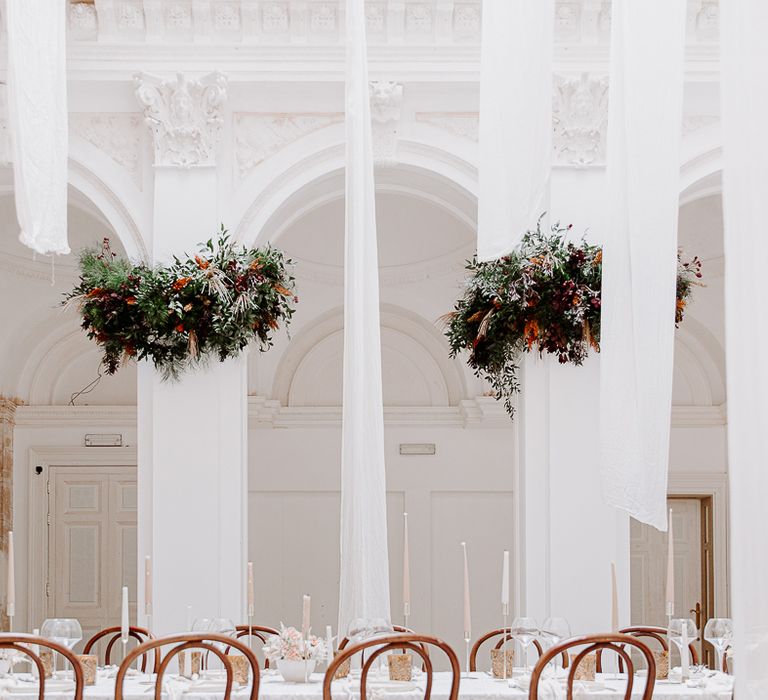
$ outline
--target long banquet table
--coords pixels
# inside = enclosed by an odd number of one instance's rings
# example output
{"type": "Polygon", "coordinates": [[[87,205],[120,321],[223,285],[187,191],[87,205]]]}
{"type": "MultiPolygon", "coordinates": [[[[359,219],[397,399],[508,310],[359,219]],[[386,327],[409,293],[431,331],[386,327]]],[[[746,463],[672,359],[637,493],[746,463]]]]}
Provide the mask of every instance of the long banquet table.
{"type": "MultiPolygon", "coordinates": [[[[523,684],[514,679],[511,683],[492,679],[487,673],[478,672],[460,680],[460,700],[521,700],[529,696],[523,684]]],[[[321,700],[323,674],[312,674],[309,683],[286,683],[275,671],[262,671],[258,700],[321,700]]],[[[657,681],[653,696],[655,700],[732,700],[731,678],[718,673],[707,680],[707,688],[693,688],[683,684],[657,681]]],[[[201,679],[193,682],[170,675],[162,693],[164,700],[223,700],[223,682],[219,679],[201,679]]],[[[422,674],[410,685],[371,680],[370,700],[417,700],[423,696],[425,678],[422,674]]],[[[622,698],[627,678],[609,675],[603,678],[598,674],[597,683],[606,687],[598,689],[577,685],[576,698],[585,699],[622,698]]],[[[126,677],[124,688],[124,700],[148,700],[154,697],[153,677],[142,674],[126,677]]],[[[0,682],[0,697],[4,700],[29,700],[37,695],[37,683],[7,680],[0,682]]],[[[86,687],[84,695],[85,700],[114,700],[114,672],[99,672],[96,685],[86,687]]],[[[356,700],[359,696],[359,678],[334,681],[332,691],[335,700],[356,700]]],[[[448,700],[450,685],[450,672],[435,672],[432,693],[433,700],[448,700]]],[[[73,694],[70,680],[67,688],[60,680],[46,686],[46,697],[50,700],[71,700],[73,694]]],[[[566,698],[562,683],[550,679],[540,690],[539,697],[543,700],[566,698]]],[[[249,686],[234,689],[232,696],[233,700],[247,700],[250,690],[249,686]]],[[[645,684],[645,678],[636,678],[632,698],[640,698],[645,684]]]]}

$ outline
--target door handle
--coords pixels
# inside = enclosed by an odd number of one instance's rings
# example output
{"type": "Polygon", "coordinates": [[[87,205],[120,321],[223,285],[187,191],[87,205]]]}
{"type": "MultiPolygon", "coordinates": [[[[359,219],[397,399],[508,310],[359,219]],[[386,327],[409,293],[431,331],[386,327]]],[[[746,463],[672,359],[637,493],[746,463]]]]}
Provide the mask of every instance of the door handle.
{"type": "Polygon", "coordinates": [[[689,612],[695,615],[695,622],[697,630],[701,633],[701,620],[702,610],[701,603],[697,602],[694,608],[690,609],[689,612]]]}

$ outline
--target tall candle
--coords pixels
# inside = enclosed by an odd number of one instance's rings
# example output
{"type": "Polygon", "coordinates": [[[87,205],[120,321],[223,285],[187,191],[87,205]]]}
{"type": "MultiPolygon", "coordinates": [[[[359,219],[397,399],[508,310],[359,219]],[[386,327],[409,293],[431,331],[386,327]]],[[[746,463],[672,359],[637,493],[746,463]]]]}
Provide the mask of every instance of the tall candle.
{"type": "Polygon", "coordinates": [[[467,640],[471,639],[471,617],[470,602],[469,579],[467,553],[467,549],[466,542],[462,542],[464,565],[464,639],[467,640]]]}
{"type": "Polygon", "coordinates": [[[14,551],[14,546],[13,531],[8,531],[8,538],[7,563],[7,615],[12,618],[15,614],[15,574],[14,551]]]}
{"type": "Polygon", "coordinates": [[[685,681],[689,675],[689,647],[688,649],[689,642],[688,635],[687,620],[683,620],[681,639],[681,672],[682,680],[685,681]]]}
{"type": "Polygon", "coordinates": [[[501,597],[501,601],[504,614],[508,614],[509,600],[509,551],[505,550],[503,556],[502,582],[501,597]]]}
{"type": "Polygon", "coordinates": [[[666,593],[666,613],[668,617],[674,616],[675,600],[675,577],[674,554],[674,537],[672,515],[672,508],[669,512],[668,539],[668,553],[667,570],[666,593]]]}
{"type": "Polygon", "coordinates": [[[145,589],[145,615],[152,615],[152,570],[151,557],[147,555],[145,558],[145,573],[144,577],[145,589]]]}
{"type": "Polygon", "coordinates": [[[247,615],[251,618],[254,614],[254,604],[255,600],[254,591],[254,583],[253,562],[249,561],[247,567],[247,602],[248,608],[247,615]]]}
{"type": "Polygon", "coordinates": [[[302,624],[302,636],[305,640],[308,636],[310,628],[310,596],[305,594],[303,597],[302,624]]]}
{"type": "Polygon", "coordinates": [[[127,642],[129,637],[129,609],[128,590],[127,586],[123,586],[122,589],[121,614],[121,639],[123,642],[127,642]]]}
{"type": "Polygon", "coordinates": [[[404,534],[403,557],[403,613],[406,618],[410,615],[411,602],[410,583],[409,548],[408,514],[404,512],[404,534]]]}
{"type": "Polygon", "coordinates": [[[614,633],[618,633],[619,629],[618,601],[618,594],[615,563],[611,562],[611,576],[612,598],[611,627],[611,631],[614,633]]]}

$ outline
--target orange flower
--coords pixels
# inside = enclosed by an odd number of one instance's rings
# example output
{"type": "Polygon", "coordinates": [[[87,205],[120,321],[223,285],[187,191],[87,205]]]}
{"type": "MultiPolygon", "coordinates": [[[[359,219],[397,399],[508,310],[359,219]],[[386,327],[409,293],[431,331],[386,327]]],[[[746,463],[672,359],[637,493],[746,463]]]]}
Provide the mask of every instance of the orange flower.
{"type": "Polygon", "coordinates": [[[192,279],[188,277],[183,277],[178,279],[173,283],[173,287],[174,291],[178,291],[184,288],[192,279]]]}
{"type": "Polygon", "coordinates": [[[572,302],[573,306],[577,306],[581,301],[581,299],[578,295],[574,295],[572,302]]]}
{"type": "Polygon", "coordinates": [[[676,307],[678,311],[682,312],[685,308],[687,304],[687,301],[683,299],[677,299],[676,302],[676,307]]]}
{"type": "Polygon", "coordinates": [[[602,249],[600,249],[595,256],[594,260],[593,261],[593,265],[598,265],[602,263],[602,249]]]}
{"type": "Polygon", "coordinates": [[[179,323],[175,328],[176,331],[182,333],[180,332],[184,332],[184,327],[183,323],[179,323]]]}
{"type": "Polygon", "coordinates": [[[137,304],[137,300],[135,296],[131,296],[126,299],[126,303],[129,305],[135,305],[137,304]]]}
{"type": "Polygon", "coordinates": [[[210,262],[209,261],[204,259],[197,255],[196,255],[194,259],[195,259],[196,263],[200,269],[204,270],[208,268],[210,264],[210,262]]]}
{"type": "Polygon", "coordinates": [[[529,350],[531,349],[538,338],[539,332],[539,326],[537,321],[534,318],[533,320],[527,321],[524,328],[524,334],[526,343],[529,350]]]}
{"type": "Polygon", "coordinates": [[[292,292],[279,284],[274,287],[276,291],[285,296],[292,296],[292,292]]]}
{"type": "Polygon", "coordinates": [[[90,291],[85,295],[89,298],[92,298],[99,295],[102,291],[102,289],[100,288],[95,288],[90,291]]]}
{"type": "Polygon", "coordinates": [[[253,260],[249,266],[250,270],[254,271],[258,271],[262,269],[263,266],[261,261],[257,259],[253,260]]]}

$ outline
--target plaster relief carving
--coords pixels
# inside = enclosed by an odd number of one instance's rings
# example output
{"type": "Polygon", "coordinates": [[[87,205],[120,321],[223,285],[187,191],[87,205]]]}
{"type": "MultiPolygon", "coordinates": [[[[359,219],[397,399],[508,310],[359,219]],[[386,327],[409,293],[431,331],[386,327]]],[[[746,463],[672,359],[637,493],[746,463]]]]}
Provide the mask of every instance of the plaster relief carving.
{"type": "Polygon", "coordinates": [[[227,97],[227,81],[223,74],[214,72],[198,80],[190,80],[180,73],[175,80],[165,80],[145,74],[135,76],[135,93],[139,102],[144,107],[144,120],[153,132],[155,157],[155,165],[186,167],[215,165],[215,151],[223,121],[220,111],[227,97]]]}
{"type": "Polygon", "coordinates": [[[370,83],[369,87],[371,110],[374,161],[379,164],[392,164],[396,162],[397,140],[400,121],[403,96],[403,84],[391,81],[375,81],[370,83]]]}
{"type": "Polygon", "coordinates": [[[477,112],[417,112],[415,115],[415,121],[427,124],[451,133],[452,135],[467,139],[474,142],[478,142],[479,138],[479,116],[477,112]]]}

